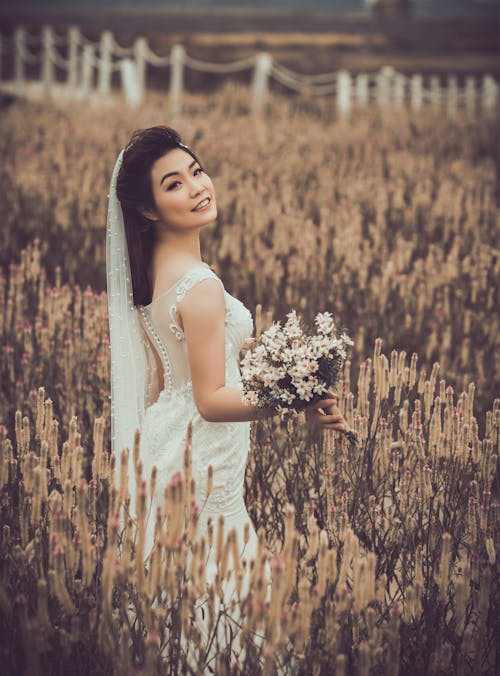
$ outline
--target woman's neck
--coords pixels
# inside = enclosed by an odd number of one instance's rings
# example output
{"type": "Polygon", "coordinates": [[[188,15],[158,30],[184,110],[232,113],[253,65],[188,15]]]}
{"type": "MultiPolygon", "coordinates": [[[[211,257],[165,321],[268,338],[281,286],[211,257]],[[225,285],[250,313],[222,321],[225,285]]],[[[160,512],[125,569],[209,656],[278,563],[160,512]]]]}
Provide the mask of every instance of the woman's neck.
{"type": "Polygon", "coordinates": [[[173,259],[171,258],[190,260],[201,262],[201,248],[200,243],[199,230],[180,233],[174,232],[164,233],[157,237],[154,246],[154,258],[159,259],[173,259]]]}

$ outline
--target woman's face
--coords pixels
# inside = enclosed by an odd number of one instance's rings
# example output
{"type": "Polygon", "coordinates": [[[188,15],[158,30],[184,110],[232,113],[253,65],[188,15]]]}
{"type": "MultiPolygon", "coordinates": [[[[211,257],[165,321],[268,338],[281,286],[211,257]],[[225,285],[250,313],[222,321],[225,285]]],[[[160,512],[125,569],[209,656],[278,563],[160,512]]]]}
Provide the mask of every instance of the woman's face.
{"type": "Polygon", "coordinates": [[[156,207],[155,211],[142,212],[157,223],[158,227],[173,230],[184,230],[191,227],[199,227],[211,222],[216,218],[217,214],[213,182],[192,156],[181,148],[176,148],[169,151],[155,162],[151,169],[152,190],[156,207]],[[208,205],[200,210],[195,208],[201,201],[208,199],[208,205]]]}

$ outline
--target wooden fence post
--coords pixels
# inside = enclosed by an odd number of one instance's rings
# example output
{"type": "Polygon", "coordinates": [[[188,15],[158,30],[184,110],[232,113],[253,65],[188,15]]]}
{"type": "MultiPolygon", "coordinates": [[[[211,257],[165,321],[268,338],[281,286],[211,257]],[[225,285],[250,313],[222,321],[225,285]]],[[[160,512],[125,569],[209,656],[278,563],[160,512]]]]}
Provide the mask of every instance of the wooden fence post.
{"type": "Polygon", "coordinates": [[[68,31],[68,71],[67,86],[72,89],[76,89],[78,82],[78,51],[80,40],[80,30],[75,26],[71,26],[68,31]]]}
{"type": "Polygon", "coordinates": [[[98,68],[98,90],[99,96],[104,97],[109,95],[111,87],[111,64],[113,44],[113,38],[112,33],[108,30],[102,32],[100,43],[100,54],[98,68]]]}
{"type": "Polygon", "coordinates": [[[184,58],[186,53],[184,47],[181,45],[174,45],[170,53],[170,113],[174,118],[181,114],[182,100],[182,91],[184,84],[184,58]]]}
{"type": "Polygon", "coordinates": [[[94,47],[91,45],[85,45],[83,49],[82,62],[82,69],[81,84],[79,92],[79,98],[87,98],[90,94],[92,88],[93,80],[94,52],[94,47]]]}
{"type": "Polygon", "coordinates": [[[411,106],[414,111],[418,111],[422,108],[423,95],[422,88],[423,80],[422,75],[416,74],[411,77],[410,82],[411,102],[411,106]]]}
{"type": "Polygon", "coordinates": [[[143,95],[145,89],[146,79],[146,65],[147,41],[145,37],[136,38],[134,45],[134,54],[138,85],[143,95]]]}
{"type": "Polygon", "coordinates": [[[337,72],[337,108],[341,116],[349,116],[352,105],[352,81],[350,73],[346,69],[342,69],[337,72]]]}
{"type": "Polygon", "coordinates": [[[468,114],[473,114],[475,110],[476,98],[476,84],[474,76],[467,76],[465,82],[465,104],[466,110],[468,114]]]}
{"type": "Polygon", "coordinates": [[[390,66],[383,66],[377,74],[376,77],[376,99],[379,106],[386,107],[391,101],[391,90],[392,80],[394,73],[394,68],[390,66]]]}
{"type": "Polygon", "coordinates": [[[446,93],[447,111],[448,115],[452,117],[454,116],[457,110],[458,104],[458,93],[457,76],[448,76],[447,81],[447,89],[446,93]]]}
{"type": "Polygon", "coordinates": [[[267,53],[261,53],[257,55],[253,76],[252,87],[252,112],[256,113],[260,112],[267,96],[268,90],[268,80],[272,65],[272,56],[267,53]]]}
{"type": "Polygon", "coordinates": [[[405,88],[406,78],[403,74],[399,73],[395,73],[394,77],[393,92],[393,100],[395,107],[400,108],[404,105],[405,93],[405,88]]]}
{"type": "Polygon", "coordinates": [[[358,104],[362,107],[366,107],[369,101],[369,97],[368,74],[357,74],[355,81],[355,85],[356,99],[358,104]]]}
{"type": "Polygon", "coordinates": [[[25,82],[24,53],[26,46],[26,31],[22,26],[15,29],[14,40],[14,47],[15,51],[14,58],[14,72],[16,84],[20,85],[25,82]]]}
{"type": "Polygon", "coordinates": [[[135,61],[129,58],[122,59],[120,64],[123,89],[125,94],[125,99],[128,107],[131,109],[138,107],[142,103],[143,97],[143,91],[140,85],[137,69],[135,61]]]}
{"type": "Polygon", "coordinates": [[[490,74],[483,75],[482,84],[482,109],[488,111],[492,111],[496,107],[498,95],[498,85],[490,74]]]}
{"type": "Polygon", "coordinates": [[[55,41],[54,38],[54,33],[52,27],[45,25],[42,29],[42,44],[43,50],[42,59],[41,78],[43,85],[43,89],[50,92],[50,88],[54,81],[54,74],[53,53],[55,41]]]}
{"type": "Polygon", "coordinates": [[[440,81],[438,76],[430,76],[430,91],[431,95],[430,100],[432,106],[435,107],[439,106],[441,103],[441,98],[440,100],[441,92],[440,81]]]}

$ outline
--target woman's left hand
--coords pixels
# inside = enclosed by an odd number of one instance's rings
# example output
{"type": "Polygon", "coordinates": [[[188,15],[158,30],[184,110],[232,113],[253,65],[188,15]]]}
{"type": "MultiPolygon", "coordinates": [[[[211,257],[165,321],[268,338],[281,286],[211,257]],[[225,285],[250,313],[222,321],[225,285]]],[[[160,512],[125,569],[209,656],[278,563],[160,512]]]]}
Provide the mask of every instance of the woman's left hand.
{"type": "Polygon", "coordinates": [[[342,432],[346,432],[349,428],[337,405],[338,399],[337,394],[332,391],[328,391],[328,398],[323,399],[313,403],[306,407],[305,411],[307,416],[311,418],[323,429],[331,429],[342,432]]]}

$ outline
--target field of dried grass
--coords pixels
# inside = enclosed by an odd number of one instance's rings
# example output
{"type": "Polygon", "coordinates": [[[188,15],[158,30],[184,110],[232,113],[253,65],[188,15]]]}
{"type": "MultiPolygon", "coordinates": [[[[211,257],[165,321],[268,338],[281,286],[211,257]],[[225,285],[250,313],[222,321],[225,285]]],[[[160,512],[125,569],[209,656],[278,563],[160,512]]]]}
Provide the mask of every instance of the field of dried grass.
{"type": "Polygon", "coordinates": [[[63,110],[15,104],[1,118],[2,166],[0,328],[3,345],[0,361],[0,512],[1,516],[0,649],[10,673],[112,673],[164,673],[213,666],[217,673],[279,673],[439,674],[494,673],[496,620],[499,600],[497,559],[499,518],[498,461],[500,416],[498,283],[499,269],[498,122],[494,119],[445,118],[439,111],[382,116],[372,109],[341,123],[330,102],[276,97],[259,120],[248,116],[248,90],[233,83],[212,96],[186,96],[184,117],[175,125],[200,155],[215,184],[219,217],[203,236],[204,259],[218,271],[228,289],[250,307],[262,304],[264,324],[295,307],[309,319],[319,310],[330,310],[357,341],[341,382],[341,410],[361,440],[353,450],[340,435],[311,430],[301,417],[282,422],[278,418],[254,424],[245,491],[250,513],[267,547],[276,581],[269,605],[264,601],[260,574],[263,559],[254,563],[250,596],[233,600],[243,608],[244,620],[237,633],[246,650],[240,667],[217,646],[218,627],[229,621],[215,602],[219,587],[205,589],[201,565],[204,547],[218,546],[222,576],[241,574],[231,556],[231,539],[202,543],[197,537],[190,481],[169,487],[164,504],[174,518],[161,536],[152,570],[146,574],[138,554],[149,497],[141,492],[139,525],[123,519],[126,496],[114,479],[115,458],[109,454],[109,365],[105,286],[106,195],[114,159],[134,128],[169,123],[165,101],[153,94],[140,112],[63,110]],[[210,652],[189,620],[201,598],[211,616],[215,643],[210,652]]]}

